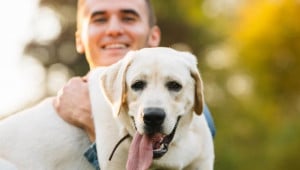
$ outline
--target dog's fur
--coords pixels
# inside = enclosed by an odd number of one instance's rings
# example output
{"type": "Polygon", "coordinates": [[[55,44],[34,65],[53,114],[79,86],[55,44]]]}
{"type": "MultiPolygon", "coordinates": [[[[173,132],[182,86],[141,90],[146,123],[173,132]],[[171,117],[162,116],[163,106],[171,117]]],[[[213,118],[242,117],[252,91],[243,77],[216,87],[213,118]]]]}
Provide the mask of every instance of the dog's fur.
{"type": "Polygon", "coordinates": [[[115,146],[121,138],[128,133],[132,138],[136,133],[143,134],[147,134],[147,126],[144,121],[144,111],[148,108],[158,108],[164,112],[165,118],[162,124],[159,132],[168,135],[174,128],[179,116],[180,118],[174,138],[171,142],[167,153],[159,159],[154,159],[150,169],[172,169],[177,170],[182,169],[193,170],[197,169],[202,170],[213,170],[214,157],[213,140],[206,121],[202,114],[203,108],[203,87],[201,78],[197,67],[196,58],[189,53],[176,51],[168,48],[148,48],[137,51],[131,52],[121,61],[102,72],[101,79],[93,78],[95,82],[91,84],[93,89],[93,84],[99,83],[102,87],[92,91],[100,91],[91,95],[92,106],[96,130],[96,138],[98,151],[98,158],[100,163],[101,169],[107,170],[115,170],[124,169],[127,159],[131,140],[127,140],[119,145],[110,162],[108,160],[115,146]],[[111,107],[103,107],[102,103],[108,101],[111,107]],[[182,89],[177,89],[179,84],[182,89]],[[102,91],[102,95],[98,95],[102,91]]]}
{"type": "Polygon", "coordinates": [[[87,136],[84,131],[66,123],[59,117],[52,106],[52,98],[47,98],[39,104],[22,112],[15,114],[0,121],[0,170],[12,170],[14,165],[15,169],[24,170],[72,170],[70,169],[79,170],[85,169],[88,170],[94,170],[91,164],[85,159],[83,155],[85,151],[89,147],[90,143],[87,136]]]}
{"type": "MultiPolygon", "coordinates": [[[[188,53],[180,52],[167,48],[150,48],[128,53],[125,58],[112,66],[95,69],[89,77],[89,87],[96,134],[96,140],[99,162],[102,170],[116,170],[125,169],[128,154],[132,138],[126,140],[117,147],[115,152],[113,152],[115,146],[122,137],[128,134],[132,137],[137,133],[143,135],[148,133],[143,120],[143,108],[160,108],[165,114],[160,133],[168,135],[174,128],[178,117],[180,117],[175,135],[169,146],[169,151],[159,159],[154,160],[150,169],[187,169],[212,170],[214,157],[213,142],[208,126],[202,113],[203,97],[202,81],[198,72],[195,57],[188,53]],[[141,80],[147,83],[146,88],[138,89],[132,89],[134,83],[141,80]],[[109,155],[113,155],[110,162],[109,155]]],[[[0,169],[21,169],[76,170],[83,170],[95,169],[84,158],[83,154],[90,144],[86,135],[82,130],[66,123],[59,117],[52,106],[52,99],[49,98],[34,107],[4,119],[0,121],[0,169]]]]}

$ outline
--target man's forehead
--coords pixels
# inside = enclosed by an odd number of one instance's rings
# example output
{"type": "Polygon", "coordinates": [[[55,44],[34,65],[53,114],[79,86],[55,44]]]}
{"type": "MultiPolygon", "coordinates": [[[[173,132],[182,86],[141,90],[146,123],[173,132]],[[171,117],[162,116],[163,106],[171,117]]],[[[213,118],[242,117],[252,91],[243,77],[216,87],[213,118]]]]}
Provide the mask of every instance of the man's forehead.
{"type": "Polygon", "coordinates": [[[84,4],[86,12],[92,13],[96,11],[113,12],[117,12],[127,10],[132,10],[137,12],[138,13],[148,13],[144,10],[148,10],[146,8],[146,4],[145,0],[79,0],[85,2],[80,4],[84,4]]]}

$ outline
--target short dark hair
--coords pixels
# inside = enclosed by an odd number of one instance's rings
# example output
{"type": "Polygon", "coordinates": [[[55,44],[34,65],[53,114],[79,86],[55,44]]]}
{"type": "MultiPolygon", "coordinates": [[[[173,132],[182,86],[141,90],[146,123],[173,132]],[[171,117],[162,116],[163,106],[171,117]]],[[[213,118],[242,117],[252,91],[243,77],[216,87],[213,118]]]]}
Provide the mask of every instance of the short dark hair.
{"type": "Polygon", "coordinates": [[[148,14],[149,24],[151,27],[156,25],[157,23],[157,21],[155,11],[151,2],[151,0],[145,0],[148,10],[148,14]]]}

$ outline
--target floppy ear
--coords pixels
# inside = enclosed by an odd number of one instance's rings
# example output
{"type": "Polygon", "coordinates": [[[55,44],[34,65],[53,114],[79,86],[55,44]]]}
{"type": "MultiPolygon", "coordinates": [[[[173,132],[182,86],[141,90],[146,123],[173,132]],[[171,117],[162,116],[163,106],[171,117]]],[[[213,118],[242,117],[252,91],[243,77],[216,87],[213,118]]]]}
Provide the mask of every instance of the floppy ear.
{"type": "Polygon", "coordinates": [[[114,116],[118,116],[120,112],[122,105],[125,101],[126,85],[126,73],[129,66],[132,60],[133,56],[133,52],[128,52],[124,57],[123,59],[116,63],[108,67],[107,67],[105,71],[101,77],[100,83],[101,89],[105,97],[111,105],[112,107],[114,116]]]}
{"type": "Polygon", "coordinates": [[[190,68],[191,75],[193,78],[195,82],[195,90],[194,94],[195,98],[194,103],[194,111],[195,111],[197,115],[201,115],[203,111],[204,103],[203,86],[203,84],[201,76],[197,66],[197,61],[196,56],[195,56],[190,53],[185,52],[185,59],[186,59],[188,63],[188,67],[190,68]]]}
{"type": "Polygon", "coordinates": [[[195,94],[194,109],[197,115],[201,115],[203,112],[204,101],[203,90],[203,85],[201,77],[199,72],[196,68],[196,70],[191,70],[192,77],[194,78],[195,82],[195,94]]]}

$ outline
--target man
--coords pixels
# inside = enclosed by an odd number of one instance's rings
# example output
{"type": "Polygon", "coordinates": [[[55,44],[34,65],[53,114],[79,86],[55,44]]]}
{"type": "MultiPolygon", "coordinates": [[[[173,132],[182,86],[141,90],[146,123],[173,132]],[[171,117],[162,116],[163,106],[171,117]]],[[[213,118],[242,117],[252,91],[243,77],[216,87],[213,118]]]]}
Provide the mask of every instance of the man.
{"type": "MultiPolygon", "coordinates": [[[[76,47],[78,52],[85,55],[91,69],[92,69],[98,66],[107,66],[116,62],[120,59],[130,50],[134,50],[146,47],[155,47],[159,45],[161,36],[159,27],[156,24],[155,16],[149,0],[78,0],[77,24],[76,39],[76,47]]],[[[95,136],[93,121],[91,117],[91,108],[89,98],[88,87],[86,78],[75,77],[71,79],[59,93],[53,104],[60,116],[66,121],[76,126],[83,128],[87,133],[91,142],[94,142],[95,136]]],[[[206,107],[206,117],[212,129],[212,135],[214,135],[214,129],[212,120],[206,107]]],[[[96,163],[94,159],[89,161],[96,163]]]]}

